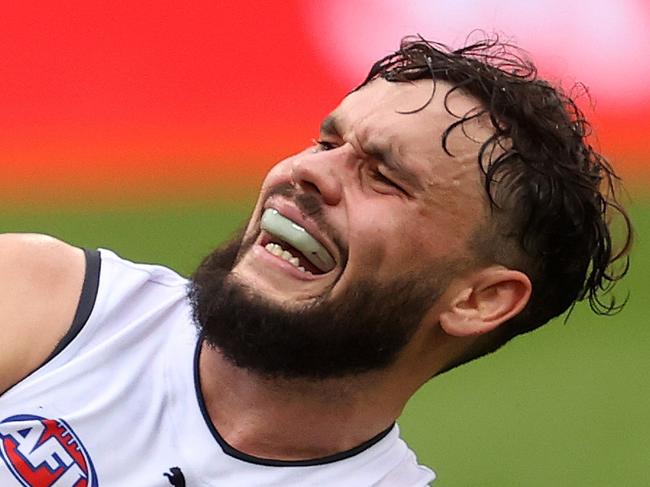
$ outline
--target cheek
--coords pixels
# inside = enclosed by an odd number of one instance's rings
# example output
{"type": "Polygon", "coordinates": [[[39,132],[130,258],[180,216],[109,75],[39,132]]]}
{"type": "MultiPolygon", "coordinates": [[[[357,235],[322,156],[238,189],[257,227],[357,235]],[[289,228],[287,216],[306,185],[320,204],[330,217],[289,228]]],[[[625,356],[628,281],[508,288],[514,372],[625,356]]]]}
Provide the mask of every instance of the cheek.
{"type": "Polygon", "coordinates": [[[423,255],[428,255],[435,259],[458,259],[466,255],[468,240],[472,232],[477,217],[480,213],[480,208],[472,209],[450,206],[439,211],[431,210],[423,212],[421,216],[421,224],[412,230],[414,237],[417,242],[416,252],[423,255]]]}
{"type": "Polygon", "coordinates": [[[371,212],[367,212],[357,220],[358,224],[350,229],[350,237],[357,245],[350,245],[350,257],[351,261],[357,262],[362,272],[385,276],[385,272],[393,276],[402,269],[407,270],[415,264],[413,256],[418,254],[419,241],[421,241],[420,232],[414,222],[413,218],[409,219],[404,213],[398,214],[394,212],[376,210],[371,212]]]}
{"type": "Polygon", "coordinates": [[[418,216],[422,222],[417,229],[426,234],[425,239],[438,251],[446,251],[452,254],[454,249],[464,247],[466,241],[471,235],[479,222],[486,218],[486,208],[482,196],[482,188],[478,183],[474,184],[463,184],[443,188],[437,187],[435,191],[431,191],[432,195],[426,200],[426,204],[419,208],[418,216]]]}
{"type": "Polygon", "coordinates": [[[347,215],[348,228],[347,237],[349,249],[349,263],[351,264],[367,266],[372,262],[376,263],[381,257],[383,253],[382,249],[388,237],[386,231],[385,221],[383,221],[379,212],[368,211],[364,211],[356,214],[352,213],[347,215]]]}

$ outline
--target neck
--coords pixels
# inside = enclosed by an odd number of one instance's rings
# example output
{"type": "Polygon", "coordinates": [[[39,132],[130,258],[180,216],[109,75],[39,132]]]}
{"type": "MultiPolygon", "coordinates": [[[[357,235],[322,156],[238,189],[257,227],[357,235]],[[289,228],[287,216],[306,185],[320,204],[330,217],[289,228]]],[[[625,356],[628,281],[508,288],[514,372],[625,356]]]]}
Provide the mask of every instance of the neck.
{"type": "Polygon", "coordinates": [[[200,384],[208,414],[215,427],[226,442],[238,450],[253,456],[278,460],[302,460],[324,457],[354,448],[380,433],[393,423],[416,388],[386,371],[369,373],[347,378],[328,379],[319,381],[298,379],[267,379],[233,365],[222,356],[220,352],[204,343],[199,362],[200,384]]]}

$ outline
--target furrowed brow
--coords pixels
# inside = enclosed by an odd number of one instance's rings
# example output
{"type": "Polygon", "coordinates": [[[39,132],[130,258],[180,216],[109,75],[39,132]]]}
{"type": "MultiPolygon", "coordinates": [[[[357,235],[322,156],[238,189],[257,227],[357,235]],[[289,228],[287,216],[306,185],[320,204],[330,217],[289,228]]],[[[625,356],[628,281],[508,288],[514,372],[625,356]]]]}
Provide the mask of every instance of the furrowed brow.
{"type": "MultiPolygon", "coordinates": [[[[362,151],[381,163],[388,168],[402,179],[410,186],[414,189],[421,191],[423,187],[417,175],[407,168],[397,159],[393,156],[392,151],[373,145],[362,146],[362,151]]],[[[320,131],[321,134],[338,138],[342,138],[339,119],[334,115],[329,115],[321,122],[320,131]]]]}
{"type": "Polygon", "coordinates": [[[322,122],[320,128],[320,133],[326,135],[337,137],[340,137],[341,133],[339,126],[339,122],[337,118],[333,115],[328,115],[322,122]]]}

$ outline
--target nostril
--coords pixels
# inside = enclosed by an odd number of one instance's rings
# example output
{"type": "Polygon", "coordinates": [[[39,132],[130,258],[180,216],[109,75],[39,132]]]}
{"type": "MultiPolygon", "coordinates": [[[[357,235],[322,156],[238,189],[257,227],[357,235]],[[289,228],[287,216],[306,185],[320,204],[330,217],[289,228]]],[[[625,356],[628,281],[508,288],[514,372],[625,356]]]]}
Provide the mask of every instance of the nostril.
{"type": "Polygon", "coordinates": [[[318,188],[315,184],[308,181],[302,181],[300,183],[305,192],[309,193],[310,192],[314,192],[320,194],[320,192],[318,188]]]}
{"type": "Polygon", "coordinates": [[[331,160],[327,165],[321,158],[313,157],[303,157],[294,159],[291,169],[291,178],[294,184],[303,190],[305,194],[319,195],[325,204],[332,205],[337,204],[341,196],[341,183],[339,175],[336,173],[331,160]]]}

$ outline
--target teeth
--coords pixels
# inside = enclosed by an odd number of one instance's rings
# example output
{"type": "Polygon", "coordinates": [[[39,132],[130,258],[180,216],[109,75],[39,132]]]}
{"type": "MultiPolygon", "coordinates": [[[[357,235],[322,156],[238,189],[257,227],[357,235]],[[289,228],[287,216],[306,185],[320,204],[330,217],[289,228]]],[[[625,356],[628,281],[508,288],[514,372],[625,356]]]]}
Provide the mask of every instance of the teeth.
{"type": "Polygon", "coordinates": [[[280,244],[272,243],[268,243],[265,247],[266,250],[275,255],[290,263],[299,270],[303,272],[307,272],[303,266],[301,266],[298,258],[294,256],[288,251],[283,249],[280,244]]]}
{"type": "MultiPolygon", "coordinates": [[[[282,215],[276,210],[272,208],[267,208],[262,216],[261,225],[262,229],[282,239],[303,253],[308,260],[322,271],[327,272],[333,269],[335,265],[335,261],[326,249],[312,236],[301,226],[290,220],[282,215]]],[[[280,247],[281,252],[285,250],[280,247]]],[[[276,255],[274,251],[268,250],[276,255]]]]}
{"type": "Polygon", "coordinates": [[[276,244],[268,244],[266,247],[271,253],[281,258],[283,251],[282,247],[276,244]],[[271,246],[270,248],[268,247],[271,246]]]}

